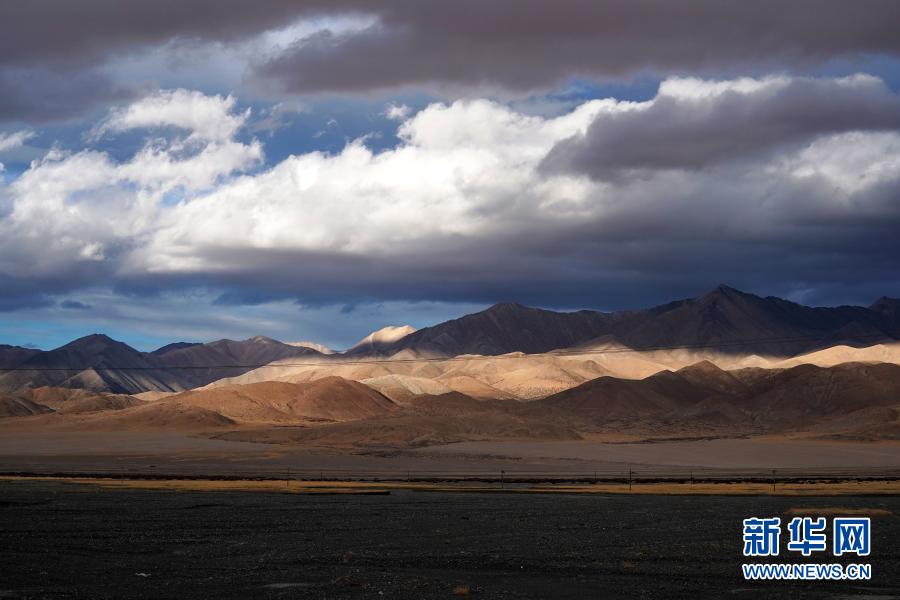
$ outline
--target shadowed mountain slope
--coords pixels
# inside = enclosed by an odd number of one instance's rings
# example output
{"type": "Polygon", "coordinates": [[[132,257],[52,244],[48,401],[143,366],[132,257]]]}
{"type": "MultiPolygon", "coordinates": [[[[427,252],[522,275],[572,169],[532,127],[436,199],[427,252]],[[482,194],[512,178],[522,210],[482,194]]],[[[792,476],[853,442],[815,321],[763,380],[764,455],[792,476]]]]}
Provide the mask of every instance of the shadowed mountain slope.
{"type": "Polygon", "coordinates": [[[186,388],[200,387],[221,378],[239,375],[253,369],[258,365],[264,365],[274,361],[293,358],[301,358],[305,360],[323,358],[322,354],[310,348],[289,345],[263,336],[257,336],[246,340],[238,341],[225,339],[203,344],[193,345],[175,349],[156,356],[152,359],[155,364],[175,371],[180,379],[187,382],[186,388]]]}
{"type": "Polygon", "coordinates": [[[883,315],[868,308],[852,306],[828,307],[809,307],[775,297],[760,297],[725,286],[720,287],[698,298],[679,301],[648,310],[627,314],[618,313],[611,334],[630,347],[658,347],[701,345],[717,347],[722,352],[747,353],[781,356],[788,356],[841,343],[865,346],[892,339],[890,323],[883,315]]]}
{"type": "Polygon", "coordinates": [[[40,350],[0,344],[0,368],[11,368],[15,367],[31,357],[41,352],[40,350]]]}
{"type": "Polygon", "coordinates": [[[897,361],[898,300],[883,297],[869,307],[849,306],[812,308],[777,298],[756,296],[721,285],[705,295],[642,310],[607,313],[585,310],[566,314],[509,303],[416,331],[409,327],[386,328],[372,334],[347,353],[324,355],[308,347],[287,344],[261,336],[239,341],[225,339],[203,344],[177,342],[146,354],[98,333],[46,352],[0,345],[0,391],[16,393],[33,387],[52,386],[131,394],[147,391],[178,392],[222,380],[223,384],[276,380],[303,381],[331,375],[367,380],[401,400],[421,392],[440,393],[453,390],[479,397],[539,398],[602,375],[642,377],[664,368],[677,368],[706,358],[726,367],[793,366],[787,359],[813,353],[809,361],[825,365],[854,360],[897,361]],[[500,356],[513,353],[539,355],[527,365],[525,357],[494,364],[457,362],[447,365],[387,363],[368,365],[357,361],[375,358],[458,357],[462,355],[500,356]],[[583,364],[559,360],[574,351],[583,364]],[[424,379],[440,380],[439,385],[425,385],[424,379]]]}
{"type": "Polygon", "coordinates": [[[257,337],[242,341],[222,340],[205,344],[175,343],[150,353],[140,352],[123,343],[101,334],[92,334],[50,351],[35,351],[13,366],[16,370],[0,371],[0,391],[17,393],[32,388],[44,386],[82,388],[97,391],[130,394],[149,390],[175,392],[201,386],[224,377],[240,375],[260,365],[287,358],[321,358],[321,354],[312,349],[291,346],[266,337],[257,337]]]}
{"type": "Polygon", "coordinates": [[[0,393],[0,418],[21,417],[43,414],[54,412],[50,408],[27,399],[2,393],[0,393]]]}
{"type": "Polygon", "coordinates": [[[675,372],[665,371],[641,380],[623,380],[610,377],[602,377],[530,404],[553,407],[589,420],[604,430],[653,432],[678,430],[704,432],[726,431],[730,434],[789,431],[814,431],[824,423],[854,415],[868,414],[871,420],[866,423],[857,422],[858,428],[878,426],[877,416],[900,405],[900,366],[892,364],[847,363],[826,368],[813,365],[802,365],[787,369],[726,372],[708,363],[702,363],[675,372]]]}
{"type": "Polygon", "coordinates": [[[173,371],[161,369],[150,360],[150,356],[101,334],[94,334],[79,339],[54,350],[35,354],[18,365],[18,371],[0,373],[0,391],[16,392],[35,387],[50,386],[81,388],[118,393],[134,393],[147,390],[179,391],[189,386],[190,382],[173,371]]]}
{"type": "Polygon", "coordinates": [[[513,352],[537,353],[572,347],[589,347],[594,339],[608,345],[616,341],[631,348],[645,349],[701,346],[714,348],[723,353],[752,354],[787,357],[837,344],[864,346],[895,340],[897,332],[896,301],[884,298],[871,306],[809,307],[774,297],[762,297],[742,292],[726,286],[721,286],[697,298],[676,301],[645,310],[605,313],[588,310],[566,313],[531,308],[511,303],[495,305],[484,311],[422,329],[380,349],[380,356],[405,352],[413,355],[450,356],[462,354],[498,355],[513,352]]]}
{"type": "Polygon", "coordinates": [[[604,313],[589,311],[563,313],[527,307],[513,303],[495,304],[487,310],[416,331],[391,344],[382,347],[379,353],[389,355],[405,350],[410,350],[422,355],[449,356],[464,354],[494,355],[517,351],[528,353],[539,353],[575,345],[607,333],[610,323],[610,316],[604,313]]]}

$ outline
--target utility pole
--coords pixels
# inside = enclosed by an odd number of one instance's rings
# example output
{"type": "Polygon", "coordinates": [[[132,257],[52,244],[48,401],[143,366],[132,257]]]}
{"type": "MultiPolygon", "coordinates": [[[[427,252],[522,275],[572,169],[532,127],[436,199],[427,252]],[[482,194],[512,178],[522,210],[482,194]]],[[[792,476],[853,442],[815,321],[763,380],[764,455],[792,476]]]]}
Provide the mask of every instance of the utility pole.
{"type": "Polygon", "coordinates": [[[630,491],[632,491],[632,469],[629,468],[628,475],[629,492],[630,491]]]}

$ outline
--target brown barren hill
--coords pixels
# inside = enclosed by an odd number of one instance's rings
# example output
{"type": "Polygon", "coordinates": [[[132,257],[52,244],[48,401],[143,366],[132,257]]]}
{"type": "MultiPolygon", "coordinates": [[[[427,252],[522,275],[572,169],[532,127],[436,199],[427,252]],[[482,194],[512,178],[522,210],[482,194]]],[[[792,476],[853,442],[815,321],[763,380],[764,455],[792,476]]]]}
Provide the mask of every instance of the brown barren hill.
{"type": "Polygon", "coordinates": [[[45,386],[29,390],[22,395],[25,398],[53,409],[57,412],[65,414],[72,414],[113,410],[120,410],[143,405],[145,402],[128,395],[103,393],[84,389],[76,389],[45,386]]]}
{"type": "Polygon", "coordinates": [[[121,431],[134,430],[163,430],[167,431],[216,429],[235,425],[234,421],[216,412],[198,407],[173,405],[154,403],[125,410],[88,415],[77,429],[88,429],[121,431]]]}
{"type": "Polygon", "coordinates": [[[0,418],[21,417],[43,414],[53,412],[50,408],[27,399],[0,393],[0,418]]]}
{"type": "Polygon", "coordinates": [[[783,370],[723,371],[706,361],[676,372],[664,371],[642,380],[623,380],[610,377],[602,377],[530,404],[553,408],[587,419],[602,427],[656,434],[692,431],[697,434],[735,435],[769,432],[850,432],[857,437],[887,438],[896,436],[897,429],[894,409],[900,402],[900,366],[892,364],[847,363],[826,368],[813,365],[805,365],[783,370]]]}
{"type": "Polygon", "coordinates": [[[302,428],[274,428],[263,430],[249,430],[230,432],[217,436],[221,439],[336,447],[416,447],[465,441],[502,440],[579,440],[581,436],[564,422],[519,413],[524,404],[511,400],[477,400],[455,392],[435,396],[418,396],[410,400],[409,405],[392,414],[368,419],[302,428]]]}
{"type": "Polygon", "coordinates": [[[305,383],[294,383],[271,381],[240,385],[235,384],[192,391],[172,396],[159,402],[194,406],[209,409],[240,422],[277,423],[320,421],[349,421],[369,418],[391,413],[397,409],[397,405],[380,393],[358,382],[336,377],[326,377],[305,383]]]}
{"type": "Polygon", "coordinates": [[[72,414],[54,413],[0,421],[0,429],[10,431],[82,431],[114,432],[123,431],[206,431],[237,425],[234,421],[215,412],[203,408],[164,403],[149,403],[139,406],[118,410],[72,414]]]}
{"type": "Polygon", "coordinates": [[[307,428],[278,428],[229,432],[216,437],[223,439],[337,447],[383,447],[406,448],[467,441],[506,440],[579,440],[578,425],[586,424],[558,412],[513,400],[479,400],[457,392],[436,395],[421,395],[410,398],[404,406],[392,414],[358,421],[326,424],[307,428]]]}
{"type": "Polygon", "coordinates": [[[664,381],[655,376],[642,380],[626,380],[609,377],[603,377],[593,380],[538,401],[533,404],[554,408],[583,417],[597,423],[626,420],[652,419],[686,407],[708,395],[698,388],[693,388],[690,384],[673,373],[667,373],[664,381]],[[693,389],[693,395],[687,391],[693,389]]]}
{"type": "Polygon", "coordinates": [[[846,363],[826,368],[813,365],[803,365],[776,372],[770,377],[756,383],[747,392],[749,409],[759,421],[774,428],[795,430],[811,427],[823,421],[874,407],[890,407],[900,403],[900,365],[884,363],[875,364],[863,363],[846,363]]]}

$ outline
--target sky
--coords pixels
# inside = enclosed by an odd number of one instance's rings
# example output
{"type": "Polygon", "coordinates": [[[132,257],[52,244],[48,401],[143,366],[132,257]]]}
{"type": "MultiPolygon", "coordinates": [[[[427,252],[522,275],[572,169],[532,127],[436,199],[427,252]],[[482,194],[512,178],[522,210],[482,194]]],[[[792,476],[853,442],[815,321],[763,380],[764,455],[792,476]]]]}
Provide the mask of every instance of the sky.
{"type": "Polygon", "coordinates": [[[737,1],[421,0],[191,0],[32,0],[0,4],[0,343],[52,348],[83,335],[101,331],[145,351],[176,340],[198,341],[266,335],[286,341],[313,340],[341,349],[385,325],[425,326],[506,301],[563,310],[641,308],[703,293],[721,283],[810,305],[867,304],[900,294],[900,2],[869,0],[864,9],[843,0],[737,1]]]}

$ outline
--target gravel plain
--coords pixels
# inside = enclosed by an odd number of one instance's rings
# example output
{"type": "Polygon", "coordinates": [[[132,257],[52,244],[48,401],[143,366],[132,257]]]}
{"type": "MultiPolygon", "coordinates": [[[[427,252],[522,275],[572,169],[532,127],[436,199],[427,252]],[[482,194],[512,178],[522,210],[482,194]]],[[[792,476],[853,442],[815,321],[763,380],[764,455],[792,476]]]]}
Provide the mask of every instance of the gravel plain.
{"type": "MultiPolygon", "coordinates": [[[[828,498],[447,493],[394,490],[387,496],[345,495],[323,496],[246,492],[182,492],[118,489],[49,481],[0,481],[0,598],[418,598],[852,598],[900,598],[900,496],[828,498]],[[873,521],[871,582],[756,583],[741,579],[741,519],[750,516],[785,516],[797,508],[878,509],[873,521]]],[[[804,560],[782,550],[782,561],[804,560]]],[[[824,555],[809,560],[832,562],[834,558],[824,555]]]]}

